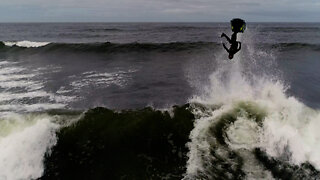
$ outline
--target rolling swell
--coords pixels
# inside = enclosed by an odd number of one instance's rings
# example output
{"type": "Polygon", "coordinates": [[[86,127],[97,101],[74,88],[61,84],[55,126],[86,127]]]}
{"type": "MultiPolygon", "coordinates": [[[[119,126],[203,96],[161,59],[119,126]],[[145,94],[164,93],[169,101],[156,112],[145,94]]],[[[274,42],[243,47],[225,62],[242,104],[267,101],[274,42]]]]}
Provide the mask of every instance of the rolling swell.
{"type": "Polygon", "coordinates": [[[105,43],[80,43],[76,44],[60,43],[51,43],[47,45],[39,47],[33,48],[23,47],[15,45],[11,47],[5,45],[2,41],[0,44],[0,50],[5,51],[35,51],[50,51],[48,52],[55,51],[88,52],[107,53],[111,53],[118,52],[116,53],[133,52],[147,52],[151,51],[166,52],[182,51],[189,50],[199,49],[203,48],[212,49],[220,45],[216,43],[204,42],[184,42],[162,43],[135,43],[119,44],[107,42],[105,43]]]}
{"type": "Polygon", "coordinates": [[[42,179],[151,179],[160,179],[165,177],[169,179],[181,179],[186,167],[186,154],[188,150],[185,145],[187,143],[189,134],[193,127],[194,115],[188,110],[189,104],[181,107],[174,107],[172,117],[168,111],[162,112],[147,108],[141,110],[116,112],[103,108],[97,108],[90,110],[74,125],[62,128],[57,134],[58,138],[57,146],[53,147],[51,155],[47,155],[45,162],[45,170],[42,179]]]}
{"type": "MultiPolygon", "coordinates": [[[[182,42],[160,43],[128,43],[124,44],[107,42],[105,43],[49,43],[45,45],[37,45],[42,43],[40,42],[28,42],[32,45],[24,46],[26,45],[19,45],[19,42],[11,46],[7,46],[5,42],[0,42],[0,51],[15,52],[23,51],[32,52],[82,52],[105,53],[114,53],[137,52],[168,52],[185,51],[200,50],[198,49],[213,50],[219,48],[221,49],[221,44],[214,42],[182,42]],[[37,44],[33,47],[32,43],[37,44]]],[[[320,44],[296,43],[281,43],[273,44],[261,43],[256,45],[259,47],[266,48],[277,49],[281,51],[301,50],[305,50],[320,51],[320,44]]]]}

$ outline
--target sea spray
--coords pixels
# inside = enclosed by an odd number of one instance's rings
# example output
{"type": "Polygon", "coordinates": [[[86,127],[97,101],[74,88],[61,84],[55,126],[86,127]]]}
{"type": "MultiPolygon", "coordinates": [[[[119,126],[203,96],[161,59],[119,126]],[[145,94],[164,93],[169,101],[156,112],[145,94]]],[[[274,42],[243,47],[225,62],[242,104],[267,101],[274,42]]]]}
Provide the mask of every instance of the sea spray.
{"type": "Polygon", "coordinates": [[[44,155],[50,152],[50,149],[57,141],[55,132],[59,126],[52,122],[52,117],[45,115],[27,115],[9,114],[6,116],[2,116],[0,120],[0,179],[14,180],[15,179],[35,179],[40,178],[44,170],[43,165],[44,155]]]}
{"type": "Polygon", "coordinates": [[[246,45],[242,53],[236,56],[233,61],[222,61],[209,78],[209,85],[205,85],[201,94],[193,97],[190,101],[193,106],[193,111],[196,116],[195,127],[190,134],[191,142],[187,144],[189,148],[187,170],[184,179],[218,179],[222,177],[226,179],[258,178],[269,179],[274,177],[279,178],[284,178],[278,171],[288,174],[293,178],[309,177],[319,178],[319,173],[305,164],[311,163],[318,171],[320,162],[318,149],[320,145],[319,134],[315,128],[319,126],[320,118],[320,112],[309,108],[295,98],[286,94],[287,87],[282,81],[274,63],[274,53],[268,53],[254,47],[246,45]],[[266,162],[279,161],[279,168],[270,166],[257,155],[256,150],[264,152],[270,157],[266,162]],[[302,171],[293,171],[300,167],[306,169],[302,171]],[[280,168],[281,164],[288,168],[280,168]],[[259,62],[263,60],[268,62],[259,62]]]}

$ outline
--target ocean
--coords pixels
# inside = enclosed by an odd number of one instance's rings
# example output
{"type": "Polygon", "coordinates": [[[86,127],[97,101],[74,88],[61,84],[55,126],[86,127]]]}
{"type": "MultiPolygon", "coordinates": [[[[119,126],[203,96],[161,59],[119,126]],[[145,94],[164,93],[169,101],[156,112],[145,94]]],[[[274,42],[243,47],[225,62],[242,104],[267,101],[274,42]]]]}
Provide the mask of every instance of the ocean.
{"type": "Polygon", "coordinates": [[[181,179],[185,180],[202,179],[320,179],[320,134],[318,130],[320,123],[320,77],[318,68],[320,67],[320,23],[252,23],[248,22],[246,32],[238,34],[238,40],[242,42],[242,49],[231,61],[222,46],[227,41],[219,36],[224,32],[231,37],[230,23],[0,23],[0,180],[33,179],[181,179]]]}

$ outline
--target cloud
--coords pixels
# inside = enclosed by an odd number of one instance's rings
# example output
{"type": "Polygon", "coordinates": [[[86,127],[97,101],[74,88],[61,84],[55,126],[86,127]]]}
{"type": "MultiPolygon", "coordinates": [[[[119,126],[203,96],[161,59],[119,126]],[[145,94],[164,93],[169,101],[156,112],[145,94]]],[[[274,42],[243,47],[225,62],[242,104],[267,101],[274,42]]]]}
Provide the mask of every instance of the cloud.
{"type": "Polygon", "coordinates": [[[320,5],[319,0],[262,0],[205,0],[53,0],[1,0],[0,9],[0,21],[227,21],[233,17],[242,17],[251,21],[319,21],[320,13],[320,5]]]}

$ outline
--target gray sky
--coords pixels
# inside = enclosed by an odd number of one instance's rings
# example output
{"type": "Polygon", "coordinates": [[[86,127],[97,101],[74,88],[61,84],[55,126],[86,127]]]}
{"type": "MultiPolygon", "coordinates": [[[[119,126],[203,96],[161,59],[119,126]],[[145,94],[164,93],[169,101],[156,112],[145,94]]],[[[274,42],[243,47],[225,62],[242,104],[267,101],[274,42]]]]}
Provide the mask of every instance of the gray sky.
{"type": "Polygon", "coordinates": [[[279,22],[320,22],[320,0],[1,0],[0,5],[0,22],[146,22],[199,22],[204,21],[215,22],[228,21],[234,17],[240,17],[245,19],[250,22],[255,21],[262,22],[266,21],[279,22]]]}

